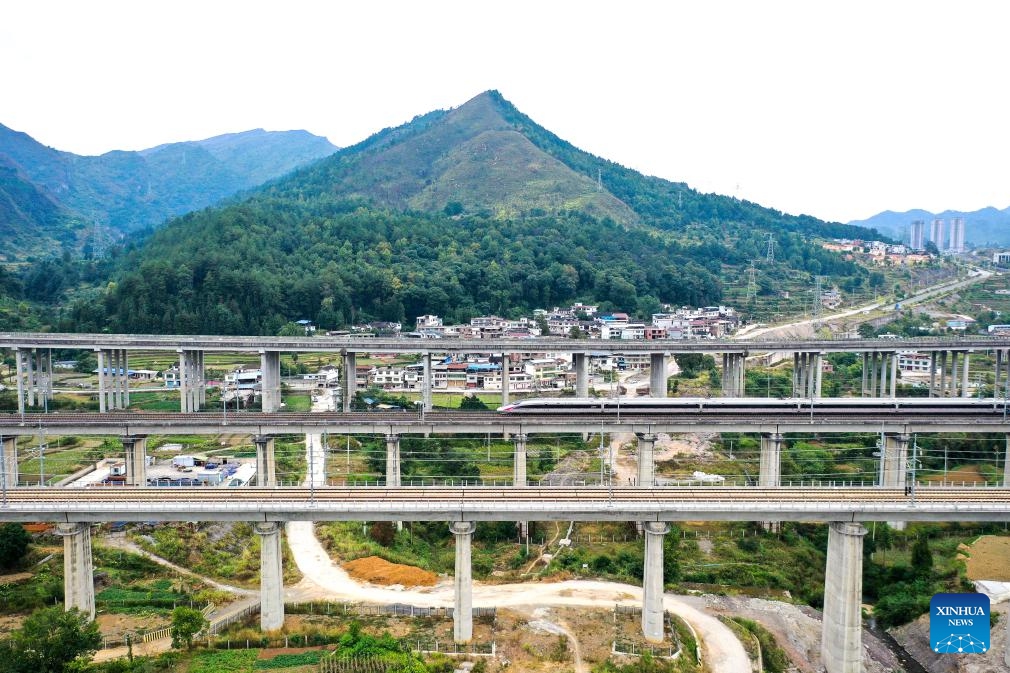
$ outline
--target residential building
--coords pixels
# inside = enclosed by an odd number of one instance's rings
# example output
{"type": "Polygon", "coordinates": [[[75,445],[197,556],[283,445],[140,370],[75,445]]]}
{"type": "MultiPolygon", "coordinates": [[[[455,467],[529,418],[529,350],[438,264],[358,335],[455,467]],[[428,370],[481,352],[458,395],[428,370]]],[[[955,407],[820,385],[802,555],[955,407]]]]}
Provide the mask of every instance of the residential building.
{"type": "Polygon", "coordinates": [[[909,247],[913,250],[922,251],[925,247],[925,223],[921,220],[914,220],[910,226],[909,247]]]}
{"type": "Polygon", "coordinates": [[[928,374],[930,370],[930,363],[931,359],[929,354],[925,354],[914,352],[898,352],[898,369],[905,373],[928,374]]]}
{"type": "Polygon", "coordinates": [[[932,221],[930,228],[930,239],[941,253],[945,250],[947,241],[946,234],[946,224],[944,220],[940,218],[937,218],[932,221]]]}

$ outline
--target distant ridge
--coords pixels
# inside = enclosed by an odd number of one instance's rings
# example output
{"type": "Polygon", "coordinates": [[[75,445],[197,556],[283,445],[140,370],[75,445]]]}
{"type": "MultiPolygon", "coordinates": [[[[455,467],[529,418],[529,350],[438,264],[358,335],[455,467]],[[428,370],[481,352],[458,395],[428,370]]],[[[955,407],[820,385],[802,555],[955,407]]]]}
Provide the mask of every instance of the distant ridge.
{"type": "Polygon", "coordinates": [[[163,145],[138,152],[114,151],[98,156],[82,156],[44,146],[25,134],[0,125],[0,166],[4,171],[0,185],[5,195],[1,225],[19,243],[13,257],[47,250],[53,243],[61,247],[79,246],[87,237],[82,231],[98,224],[113,238],[156,225],[169,218],[205,207],[241,191],[273,179],[337,150],[325,139],[302,131],[268,132],[261,129],[201,140],[163,145]]]}
{"type": "Polygon", "coordinates": [[[963,217],[966,225],[966,243],[976,246],[994,245],[999,246],[1010,246],[1010,207],[1000,210],[994,207],[988,207],[974,211],[965,211],[947,210],[937,213],[916,209],[903,212],[885,211],[866,219],[849,222],[851,225],[874,228],[898,240],[903,240],[907,242],[909,225],[913,220],[922,220],[928,222],[937,217],[948,220],[954,217],[963,217]]]}

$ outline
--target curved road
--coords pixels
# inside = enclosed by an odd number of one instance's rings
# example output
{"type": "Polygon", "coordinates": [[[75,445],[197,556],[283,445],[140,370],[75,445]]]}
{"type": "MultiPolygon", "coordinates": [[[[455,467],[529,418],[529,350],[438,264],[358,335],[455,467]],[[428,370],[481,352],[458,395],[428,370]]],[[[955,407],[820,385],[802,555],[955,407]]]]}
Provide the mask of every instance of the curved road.
{"type": "MultiPolygon", "coordinates": [[[[315,535],[312,522],[290,522],[285,526],[288,543],[303,580],[285,591],[286,601],[333,600],[380,603],[406,603],[435,606],[453,606],[453,584],[450,578],[429,589],[398,589],[360,584],[334,563],[315,535]]],[[[600,581],[572,580],[556,583],[538,583],[499,585],[473,585],[473,604],[477,606],[513,607],[564,606],[610,607],[616,603],[641,606],[641,588],[633,585],[600,581]]],[[[715,618],[679,600],[670,594],[664,597],[665,608],[681,617],[693,627],[701,640],[703,662],[712,673],[751,673],[750,661],[741,643],[729,629],[715,618]]],[[[322,465],[323,453],[319,435],[306,435],[307,462],[313,465],[322,465]]],[[[316,474],[314,481],[324,479],[323,474],[316,474]]]]}

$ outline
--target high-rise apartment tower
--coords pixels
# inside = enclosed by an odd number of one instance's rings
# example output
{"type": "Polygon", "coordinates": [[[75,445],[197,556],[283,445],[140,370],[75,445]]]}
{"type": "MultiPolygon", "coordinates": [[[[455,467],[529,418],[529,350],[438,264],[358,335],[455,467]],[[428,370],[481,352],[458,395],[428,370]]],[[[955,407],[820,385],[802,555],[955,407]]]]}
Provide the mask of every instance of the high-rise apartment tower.
{"type": "Polygon", "coordinates": [[[949,242],[948,251],[956,253],[962,253],[965,249],[965,223],[963,217],[955,217],[950,220],[949,242]]]}
{"type": "Polygon", "coordinates": [[[911,223],[910,228],[909,247],[913,250],[924,250],[924,245],[925,223],[921,220],[916,220],[911,223]]]}
{"type": "Polygon", "coordinates": [[[945,220],[937,218],[932,221],[930,229],[930,239],[935,245],[940,252],[946,251],[947,243],[945,220]]]}

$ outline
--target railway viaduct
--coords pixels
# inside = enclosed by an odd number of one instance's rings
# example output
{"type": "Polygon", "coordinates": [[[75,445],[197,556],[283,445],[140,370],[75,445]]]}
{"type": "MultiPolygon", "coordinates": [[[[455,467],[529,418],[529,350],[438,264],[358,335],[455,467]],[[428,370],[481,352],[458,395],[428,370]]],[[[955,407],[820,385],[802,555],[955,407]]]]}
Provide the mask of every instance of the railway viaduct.
{"type": "MultiPolygon", "coordinates": [[[[1010,521],[1010,474],[1004,474],[1003,488],[907,488],[908,438],[918,432],[1008,432],[1005,401],[993,399],[991,407],[916,417],[895,407],[892,412],[829,414],[820,402],[820,359],[825,352],[854,352],[863,355],[863,396],[894,399],[898,352],[908,350],[931,354],[931,395],[966,397],[970,354],[981,350],[995,353],[995,390],[1010,386],[1010,339],[818,341],[577,342],[561,339],[457,341],[301,338],[19,334],[0,334],[0,346],[15,350],[20,414],[0,418],[0,459],[3,494],[0,521],[55,521],[64,540],[66,605],[95,613],[89,524],[115,520],[252,520],[261,539],[261,627],[271,631],[284,623],[279,525],[288,520],[446,520],[456,538],[455,638],[464,642],[472,637],[470,541],[478,520],[618,520],[642,522],[645,539],[642,629],[647,639],[662,640],[663,536],[672,520],[819,521],[830,525],[821,656],[829,673],[853,673],[861,670],[862,521],[1010,521]],[[653,396],[665,396],[665,360],[671,353],[698,352],[722,356],[724,392],[729,397],[741,396],[748,352],[785,352],[794,355],[794,396],[810,399],[808,407],[756,414],[693,412],[621,417],[619,411],[589,415],[505,417],[493,414],[456,415],[431,411],[431,354],[467,352],[521,353],[572,352],[579,396],[587,395],[589,353],[649,353],[653,396]],[[406,352],[419,353],[425,370],[422,414],[279,414],[281,352],[340,352],[347,372],[353,372],[357,353],[406,352]],[[529,433],[634,432],[639,438],[638,480],[634,488],[542,489],[526,485],[525,446],[529,433]],[[513,489],[399,487],[399,438],[406,434],[448,434],[474,432],[505,433],[515,442],[513,489]],[[144,469],[148,434],[212,434],[224,431],[254,436],[261,487],[226,491],[146,488],[144,469]],[[276,488],[272,457],[274,436],[324,430],[333,434],[384,434],[387,447],[386,488],[276,488]],[[119,489],[37,489],[17,487],[15,439],[41,430],[46,434],[109,434],[122,436],[130,486],[119,489]],[[651,454],[656,432],[760,432],[761,465],[757,488],[657,488],[651,454]],[[840,485],[793,488],[781,486],[779,458],[783,433],[815,430],[826,432],[874,431],[884,434],[880,483],[872,487],[840,485]],[[198,413],[204,403],[203,360],[206,351],[259,352],[263,368],[263,414],[198,413]],[[119,411],[129,405],[128,354],[132,350],[177,350],[181,369],[181,414],[138,414],[119,411]],[[31,414],[29,408],[52,396],[52,349],[93,349],[98,356],[100,414],[31,414]]],[[[345,405],[354,394],[354,376],[343,376],[345,405]]]]}
{"type": "MultiPolygon", "coordinates": [[[[409,353],[419,355],[423,366],[422,405],[426,411],[432,408],[432,358],[434,354],[492,353],[507,363],[511,353],[570,353],[576,377],[576,397],[589,396],[589,360],[591,354],[636,354],[650,357],[650,394],[657,397],[666,396],[665,361],[669,356],[682,353],[704,353],[721,359],[723,393],[730,397],[743,396],[747,355],[754,352],[793,355],[793,397],[820,398],[823,354],[841,352],[860,354],[863,361],[861,395],[871,397],[895,397],[898,374],[898,353],[911,351],[930,355],[930,395],[955,397],[968,395],[971,353],[994,352],[995,389],[1010,390],[1010,337],[991,337],[831,340],[749,340],[710,339],[688,340],[573,340],[555,337],[528,339],[426,339],[338,337],[272,337],[29,333],[0,333],[0,347],[15,351],[19,409],[40,405],[52,396],[52,349],[92,350],[97,356],[99,377],[98,395],[101,411],[129,407],[128,363],[130,351],[165,351],[179,354],[181,412],[197,411],[206,403],[204,357],[206,352],[235,352],[258,353],[261,360],[263,411],[280,410],[280,354],[285,353],[340,353],[344,367],[342,379],[344,411],[349,411],[354,396],[357,355],[367,353],[409,353]]],[[[509,399],[508,367],[502,367],[502,403],[509,399]]]]}

